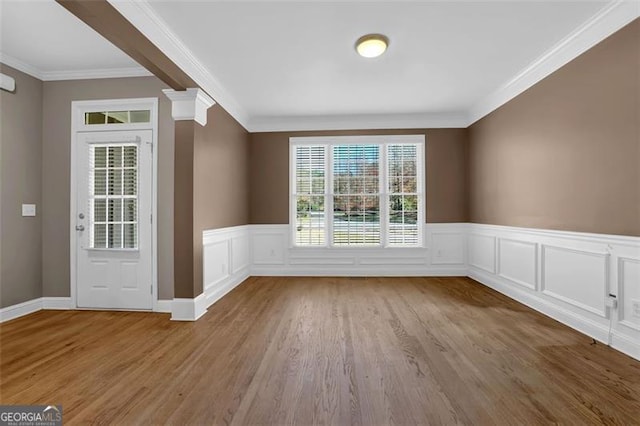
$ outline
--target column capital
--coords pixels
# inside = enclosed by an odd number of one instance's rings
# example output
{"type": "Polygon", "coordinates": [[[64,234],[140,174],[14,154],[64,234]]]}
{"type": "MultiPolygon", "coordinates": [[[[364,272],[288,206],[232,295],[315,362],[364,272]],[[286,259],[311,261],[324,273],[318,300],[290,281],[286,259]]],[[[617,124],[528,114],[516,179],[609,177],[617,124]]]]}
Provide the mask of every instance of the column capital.
{"type": "Polygon", "coordinates": [[[200,88],[188,88],[183,91],[178,91],[171,89],[162,89],[163,93],[172,101],[172,116],[174,120],[194,120],[203,126],[207,124],[207,111],[211,106],[215,105],[215,101],[200,88]]]}

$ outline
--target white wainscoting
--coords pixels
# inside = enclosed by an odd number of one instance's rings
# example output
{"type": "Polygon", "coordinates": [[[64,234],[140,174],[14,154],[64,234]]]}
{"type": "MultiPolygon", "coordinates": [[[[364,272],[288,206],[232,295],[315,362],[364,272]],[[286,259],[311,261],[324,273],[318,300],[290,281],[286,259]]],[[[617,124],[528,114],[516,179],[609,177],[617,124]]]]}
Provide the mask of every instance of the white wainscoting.
{"type": "MultiPolygon", "coordinates": [[[[290,246],[289,225],[251,225],[205,231],[203,235],[203,294],[194,299],[175,299],[171,301],[158,301],[157,311],[172,311],[172,319],[193,321],[203,315],[209,307],[251,275],[296,276],[468,276],[504,294],[602,342],[611,341],[612,346],[640,360],[640,238],[476,224],[455,223],[451,224],[426,224],[424,233],[425,248],[388,250],[377,248],[303,249],[290,246]],[[616,296],[618,304],[616,310],[605,306],[609,293],[616,296]]],[[[43,309],[73,309],[70,298],[55,298],[45,297],[0,309],[0,321],[5,321],[43,309]]]]}
{"type": "Polygon", "coordinates": [[[426,247],[420,248],[401,248],[387,249],[370,247],[360,248],[305,248],[293,247],[290,243],[290,225],[251,225],[251,275],[260,276],[465,276],[467,272],[466,247],[466,224],[455,223],[453,224],[428,224],[424,227],[426,247]]]}
{"type": "Polygon", "coordinates": [[[612,346],[640,360],[640,315],[634,312],[634,300],[640,299],[640,238],[599,234],[593,234],[476,224],[468,224],[469,243],[468,248],[470,277],[602,342],[608,342],[610,325],[612,346]],[[618,309],[607,308],[606,303],[610,293],[617,297],[618,309]]]}
{"type": "Polygon", "coordinates": [[[206,307],[210,306],[249,277],[251,259],[249,247],[250,235],[250,226],[246,225],[205,231],[203,233],[203,288],[206,299],[206,307]]]}

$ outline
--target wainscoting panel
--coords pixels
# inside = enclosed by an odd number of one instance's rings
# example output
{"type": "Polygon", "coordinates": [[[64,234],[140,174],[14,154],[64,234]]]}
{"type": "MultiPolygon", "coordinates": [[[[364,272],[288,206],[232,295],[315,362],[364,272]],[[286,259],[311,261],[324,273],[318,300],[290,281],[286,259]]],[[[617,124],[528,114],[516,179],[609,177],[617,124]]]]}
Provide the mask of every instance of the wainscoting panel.
{"type": "Polygon", "coordinates": [[[427,240],[431,247],[431,265],[466,265],[466,233],[461,226],[456,232],[447,232],[432,230],[428,225],[427,240]]]}
{"type": "Polygon", "coordinates": [[[553,246],[542,245],[542,293],[580,308],[605,318],[607,317],[605,305],[608,292],[608,284],[609,276],[608,272],[609,258],[608,253],[598,253],[553,246]]]}
{"type": "Polygon", "coordinates": [[[618,271],[619,276],[620,308],[619,319],[621,324],[640,332],[640,259],[636,258],[620,257],[618,271]]]}
{"type": "Polygon", "coordinates": [[[640,237],[631,237],[476,224],[469,224],[469,276],[474,279],[598,340],[607,343],[635,358],[640,360],[640,312],[635,316],[635,308],[640,302],[640,237]],[[610,293],[617,301],[617,309],[606,307],[610,293]],[[497,261],[496,272],[491,271],[494,257],[497,261]]]}
{"type": "Polygon", "coordinates": [[[203,231],[203,286],[206,299],[206,309],[242,282],[249,276],[250,266],[250,259],[248,243],[250,239],[250,226],[241,226],[203,231]]]}
{"type": "Polygon", "coordinates": [[[286,248],[288,244],[288,225],[251,225],[251,257],[253,265],[285,265],[286,248]]]}
{"type": "Polygon", "coordinates": [[[501,238],[498,241],[498,275],[503,278],[530,289],[536,290],[537,286],[537,260],[538,244],[530,242],[501,238]]]}
{"type": "Polygon", "coordinates": [[[352,248],[310,248],[292,247],[289,225],[251,225],[252,257],[252,265],[251,274],[258,276],[282,275],[301,276],[329,276],[333,275],[348,276],[465,276],[467,272],[465,243],[466,239],[466,224],[427,224],[424,229],[425,248],[380,248],[374,247],[352,248]],[[429,254],[435,251],[437,256],[429,254]]]}
{"type": "Polygon", "coordinates": [[[493,274],[495,271],[496,247],[496,237],[489,235],[483,235],[475,233],[470,233],[469,238],[469,264],[477,268],[493,274]]]}

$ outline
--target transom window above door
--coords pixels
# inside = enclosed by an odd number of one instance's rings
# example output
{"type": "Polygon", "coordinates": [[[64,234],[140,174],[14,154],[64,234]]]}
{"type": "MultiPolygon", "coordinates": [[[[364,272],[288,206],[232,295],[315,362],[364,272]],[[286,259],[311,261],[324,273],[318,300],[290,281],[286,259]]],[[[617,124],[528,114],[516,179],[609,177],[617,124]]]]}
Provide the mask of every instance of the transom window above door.
{"type": "Polygon", "coordinates": [[[424,135],[404,135],[397,136],[316,137],[290,139],[291,163],[291,189],[290,204],[293,245],[303,247],[349,247],[353,246],[390,247],[422,247],[422,226],[424,219],[424,135]]]}

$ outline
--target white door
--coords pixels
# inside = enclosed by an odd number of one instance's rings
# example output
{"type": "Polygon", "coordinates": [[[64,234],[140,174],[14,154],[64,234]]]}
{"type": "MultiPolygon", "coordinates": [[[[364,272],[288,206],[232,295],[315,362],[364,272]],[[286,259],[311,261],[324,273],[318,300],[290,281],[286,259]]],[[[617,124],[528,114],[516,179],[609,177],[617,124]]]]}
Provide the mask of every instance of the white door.
{"type": "Polygon", "coordinates": [[[76,219],[77,257],[77,305],[81,308],[152,310],[152,227],[151,223],[152,195],[152,130],[136,130],[132,131],[111,131],[78,133],[76,148],[77,215],[76,219]]]}

